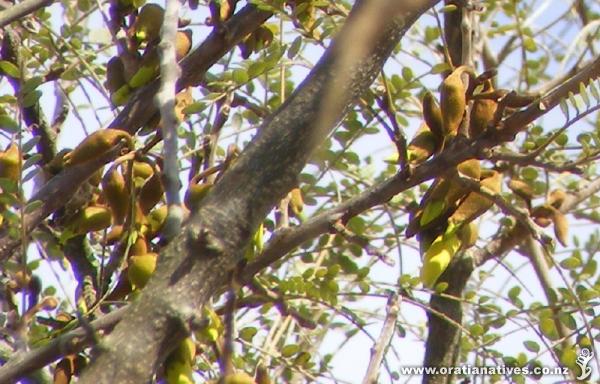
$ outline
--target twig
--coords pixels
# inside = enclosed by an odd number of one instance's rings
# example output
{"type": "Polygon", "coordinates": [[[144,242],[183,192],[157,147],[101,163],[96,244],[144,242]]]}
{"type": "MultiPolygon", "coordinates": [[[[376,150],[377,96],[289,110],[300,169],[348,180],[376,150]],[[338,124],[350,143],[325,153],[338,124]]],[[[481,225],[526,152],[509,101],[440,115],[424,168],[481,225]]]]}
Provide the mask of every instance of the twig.
{"type": "Polygon", "coordinates": [[[290,308],[282,294],[280,294],[263,286],[257,279],[253,279],[248,285],[251,290],[258,295],[264,297],[267,301],[272,302],[283,317],[288,316],[293,317],[298,324],[303,327],[309,329],[314,329],[317,327],[316,323],[304,316],[293,308],[290,308]]]}
{"type": "Polygon", "coordinates": [[[443,46],[443,51],[445,59],[445,60],[449,65],[451,69],[455,68],[456,63],[453,63],[449,50],[448,46],[448,42],[442,26],[439,14],[435,8],[435,6],[432,10],[434,14],[434,18],[436,19],[437,26],[442,40],[443,46]]]}
{"type": "Polygon", "coordinates": [[[534,159],[529,154],[523,155],[515,153],[495,153],[493,150],[491,155],[488,159],[495,162],[500,161],[505,161],[512,164],[525,165],[531,165],[552,172],[562,173],[563,172],[568,172],[573,174],[582,175],[583,171],[574,163],[569,162],[562,165],[557,165],[552,163],[548,163],[534,159]]]}
{"type": "Polygon", "coordinates": [[[377,378],[379,374],[379,369],[382,363],[384,356],[393,336],[399,311],[399,298],[397,294],[393,293],[388,297],[386,316],[381,333],[379,337],[371,349],[371,356],[365,377],[362,382],[364,384],[370,384],[377,383],[377,378]]]}
{"type": "Polygon", "coordinates": [[[225,307],[224,308],[224,327],[225,325],[222,349],[219,359],[219,364],[221,371],[221,375],[225,377],[232,374],[231,369],[234,367],[232,362],[234,350],[233,342],[234,324],[234,316],[237,298],[234,288],[233,276],[231,278],[229,290],[227,294],[225,307]]]}
{"type": "MultiPolygon", "coordinates": [[[[475,266],[480,266],[492,259],[501,257],[513,249],[524,240],[528,233],[515,227],[489,243],[485,248],[479,249],[474,249],[471,253],[475,266]]],[[[562,213],[568,212],[575,208],[578,204],[600,191],[600,178],[598,178],[576,192],[568,194],[563,203],[559,209],[562,213]]]]}
{"type": "Polygon", "coordinates": [[[381,261],[385,264],[389,266],[393,266],[395,262],[384,253],[375,247],[371,245],[368,239],[364,237],[357,235],[353,233],[339,221],[337,221],[331,226],[334,230],[348,241],[357,245],[364,249],[369,255],[377,257],[381,261]]]}
{"type": "MultiPolygon", "coordinates": [[[[544,252],[540,244],[534,240],[530,235],[526,238],[527,253],[531,261],[539,282],[544,292],[547,301],[552,311],[554,324],[564,350],[571,348],[572,344],[569,337],[572,333],[560,319],[560,314],[561,310],[558,301],[556,297],[554,285],[549,275],[549,269],[544,252]]],[[[576,381],[572,372],[570,377],[575,381],[576,381]]]]}
{"type": "Polygon", "coordinates": [[[548,243],[548,240],[539,228],[539,226],[530,218],[528,214],[504,200],[500,194],[491,193],[481,188],[481,185],[477,182],[471,179],[459,175],[458,179],[461,183],[472,191],[486,198],[494,203],[504,214],[512,216],[537,240],[542,240],[548,243]]]}
{"type": "Polygon", "coordinates": [[[161,41],[159,45],[160,55],[161,87],[155,98],[160,111],[163,142],[164,167],[163,175],[168,213],[162,232],[163,237],[168,241],[178,234],[182,225],[184,212],[181,203],[179,192],[181,185],[179,178],[179,170],[177,158],[178,145],[177,134],[177,119],[174,112],[175,105],[176,83],[181,71],[176,59],[175,48],[179,9],[180,5],[179,0],[167,0],[164,22],[161,31],[161,41]]]}
{"type": "Polygon", "coordinates": [[[401,170],[405,170],[408,164],[407,141],[396,119],[396,112],[389,87],[389,85],[383,69],[381,71],[382,82],[384,86],[385,94],[384,100],[376,96],[376,100],[379,106],[387,116],[393,128],[393,141],[397,149],[399,156],[399,164],[401,170]]]}

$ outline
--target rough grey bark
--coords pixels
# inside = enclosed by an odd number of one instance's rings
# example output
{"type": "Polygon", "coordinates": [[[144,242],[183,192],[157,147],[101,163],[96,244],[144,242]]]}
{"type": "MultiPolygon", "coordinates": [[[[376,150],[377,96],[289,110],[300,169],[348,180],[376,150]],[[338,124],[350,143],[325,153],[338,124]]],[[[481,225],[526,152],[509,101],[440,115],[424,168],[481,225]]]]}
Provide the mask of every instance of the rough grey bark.
{"type": "MultiPolygon", "coordinates": [[[[474,268],[470,259],[462,258],[454,258],[453,262],[439,279],[448,283],[448,289],[441,295],[433,294],[430,299],[430,306],[433,311],[427,312],[428,322],[428,329],[423,366],[430,367],[446,367],[455,366],[458,358],[461,334],[461,329],[455,325],[463,323],[462,296],[464,288],[474,268]]],[[[444,34],[447,51],[453,67],[457,67],[467,63],[464,54],[467,50],[463,44],[464,40],[463,21],[465,5],[465,1],[445,0],[445,5],[456,5],[457,9],[444,14],[444,34]]],[[[423,375],[422,384],[442,384],[454,382],[454,375],[423,375]]],[[[467,126],[466,122],[461,128],[461,132],[467,126]]]]}
{"type": "MultiPolygon", "coordinates": [[[[306,241],[328,232],[332,224],[339,220],[343,222],[373,207],[384,203],[394,196],[438,175],[442,174],[455,165],[469,158],[481,156],[506,139],[492,130],[489,135],[473,142],[457,142],[432,159],[416,167],[412,173],[399,173],[389,179],[366,190],[360,194],[310,219],[299,226],[277,232],[257,259],[246,266],[239,277],[242,283],[247,283],[251,277],[262,269],[283,258],[291,250],[306,241]]],[[[78,328],[54,339],[47,345],[13,357],[4,366],[0,367],[0,382],[11,382],[47,365],[65,354],[78,352],[93,343],[86,328],[78,328]]],[[[535,104],[503,120],[504,132],[508,133],[508,139],[523,130],[539,116],[557,106],[561,99],[567,97],[569,92],[577,93],[579,82],[586,83],[600,75],[600,58],[587,65],[571,79],[540,99],[539,103],[545,105],[545,110],[539,109],[539,104],[535,104]]],[[[477,249],[467,255],[477,267],[492,259],[501,258],[519,244],[529,232],[523,231],[509,231],[504,235],[491,241],[485,248],[477,249]]],[[[596,179],[567,198],[560,209],[563,213],[572,210],[579,203],[600,191],[600,179],[596,179]]],[[[120,321],[123,314],[129,308],[125,307],[108,314],[90,323],[90,327],[98,332],[110,328],[120,321]]],[[[449,266],[449,271],[455,268],[456,262],[449,266]]]]}
{"type": "MultiPolygon", "coordinates": [[[[428,312],[428,335],[425,349],[424,366],[431,367],[449,367],[456,366],[460,343],[461,329],[455,324],[462,324],[463,311],[462,307],[463,303],[462,298],[463,291],[474,269],[472,258],[466,257],[455,257],[451,264],[440,278],[440,282],[448,282],[448,288],[443,295],[431,295],[430,306],[433,311],[428,312]]],[[[454,381],[454,375],[424,375],[422,382],[432,384],[450,383],[454,381]]]]}
{"type": "Polygon", "coordinates": [[[312,152],[343,115],[348,106],[364,91],[378,74],[389,54],[413,22],[438,1],[428,0],[403,2],[366,0],[357,3],[342,31],[300,87],[276,113],[264,123],[258,134],[236,162],[206,198],[203,205],[180,234],[161,253],[158,268],[137,302],[133,303],[121,322],[96,350],[98,354],[79,382],[84,383],[146,383],[150,380],[157,366],[173,346],[185,335],[187,326],[193,325],[197,311],[224,283],[230,270],[242,259],[242,250],[259,224],[274,205],[295,185],[297,176],[312,152]],[[370,45],[360,47],[350,62],[346,49],[354,44],[350,38],[355,37],[368,21],[363,19],[364,15],[378,16],[378,27],[364,42],[370,45]],[[337,98],[329,103],[323,103],[331,98],[330,89],[335,89],[337,98]]]}

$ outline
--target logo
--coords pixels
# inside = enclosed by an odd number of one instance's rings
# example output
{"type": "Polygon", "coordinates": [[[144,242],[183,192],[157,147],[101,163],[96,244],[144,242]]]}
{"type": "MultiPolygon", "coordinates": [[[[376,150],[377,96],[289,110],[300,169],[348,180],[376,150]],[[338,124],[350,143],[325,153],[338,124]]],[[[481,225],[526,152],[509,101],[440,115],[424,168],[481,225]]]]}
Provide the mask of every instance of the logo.
{"type": "Polygon", "coordinates": [[[590,376],[592,372],[592,368],[587,365],[594,356],[594,352],[587,348],[583,348],[576,359],[576,364],[580,367],[581,373],[577,378],[579,380],[585,380],[590,376]]]}

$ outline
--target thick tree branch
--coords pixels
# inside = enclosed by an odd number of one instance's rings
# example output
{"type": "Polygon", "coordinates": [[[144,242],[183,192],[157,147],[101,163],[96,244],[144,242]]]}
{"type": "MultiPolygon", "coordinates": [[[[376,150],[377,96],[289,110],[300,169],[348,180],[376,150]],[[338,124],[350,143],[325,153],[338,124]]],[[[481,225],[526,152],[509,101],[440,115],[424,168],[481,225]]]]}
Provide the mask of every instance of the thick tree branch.
{"type": "MultiPolygon", "coordinates": [[[[455,147],[456,151],[445,151],[445,153],[418,167],[412,175],[400,174],[389,180],[381,186],[372,188],[368,191],[327,213],[329,217],[322,215],[287,233],[283,233],[275,237],[272,248],[268,247],[266,251],[270,249],[276,260],[305,240],[328,231],[331,218],[335,216],[348,219],[375,205],[383,203],[394,195],[436,175],[428,172],[442,172],[452,166],[468,158],[476,155],[480,152],[480,148],[488,148],[501,142],[502,138],[491,135],[471,145],[461,144],[455,147]],[[282,247],[275,247],[278,243],[282,247]]],[[[535,105],[520,113],[519,123],[512,123],[515,130],[524,130],[528,124],[537,118],[539,113],[535,105]]],[[[587,82],[597,69],[597,61],[585,68],[589,76],[581,80],[587,82]]],[[[261,265],[252,263],[245,273],[254,268],[260,269],[269,264],[268,260],[261,265]]],[[[477,266],[489,257],[483,256],[479,259],[475,258],[477,266]]],[[[561,99],[557,99],[553,106],[557,105],[561,99]]],[[[568,91],[563,90],[561,94],[566,95],[568,91]]],[[[209,295],[203,291],[202,295],[209,295]]],[[[559,92],[561,87],[554,91],[559,92]]],[[[497,255],[494,251],[491,256],[497,255]]],[[[505,121],[510,122],[511,117],[505,121]]],[[[262,256],[258,261],[263,261],[262,256]]],[[[512,249],[509,245],[506,249],[512,249]]],[[[568,86],[569,82],[563,86],[568,86]]],[[[4,368],[0,368],[1,373],[4,368]]]]}
{"type": "MultiPolygon", "coordinates": [[[[465,257],[454,257],[451,263],[440,278],[438,282],[446,282],[448,286],[443,295],[432,294],[430,301],[430,306],[434,311],[427,311],[428,323],[428,331],[423,366],[439,367],[446,366],[455,366],[458,356],[458,350],[460,342],[461,330],[454,324],[462,324],[463,311],[461,299],[464,288],[474,269],[472,259],[465,257]]],[[[446,375],[437,374],[433,375],[423,375],[422,383],[448,383],[452,382],[454,375],[446,375]]]]}
{"type": "Polygon", "coordinates": [[[348,106],[368,87],[401,37],[417,18],[437,1],[415,1],[400,3],[389,1],[359,1],[338,37],[299,88],[274,115],[264,124],[255,138],[211,191],[190,223],[161,253],[158,268],[137,302],[133,303],[122,321],[104,341],[98,357],[80,379],[80,383],[144,383],[149,381],[156,367],[169,351],[167,345],[173,345],[185,336],[185,325],[195,321],[194,314],[224,282],[230,270],[243,258],[243,250],[253,233],[269,211],[296,183],[296,178],[309,156],[340,119],[348,106]],[[371,23],[374,16],[379,22],[376,28],[364,28],[371,23]],[[346,48],[354,45],[355,49],[351,58],[346,48]],[[359,44],[354,40],[362,33],[359,44]]]}

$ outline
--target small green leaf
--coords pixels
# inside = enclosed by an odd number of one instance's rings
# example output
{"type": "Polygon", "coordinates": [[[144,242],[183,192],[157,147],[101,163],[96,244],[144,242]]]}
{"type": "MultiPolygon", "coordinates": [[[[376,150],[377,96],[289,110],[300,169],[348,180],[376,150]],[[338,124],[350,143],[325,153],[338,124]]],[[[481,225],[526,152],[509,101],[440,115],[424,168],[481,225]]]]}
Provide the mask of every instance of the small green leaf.
{"type": "Polygon", "coordinates": [[[561,99],[559,105],[563,115],[565,115],[568,120],[569,118],[569,110],[568,105],[565,99],[561,99]]]}
{"type": "Polygon", "coordinates": [[[583,82],[580,82],[579,87],[579,94],[583,100],[587,108],[589,108],[591,104],[590,105],[590,100],[588,94],[587,95],[587,90],[583,82]]]}
{"type": "Polygon", "coordinates": [[[524,179],[532,181],[537,179],[538,175],[538,171],[534,168],[530,167],[525,167],[527,168],[523,168],[521,172],[524,179]]]}
{"type": "Polygon", "coordinates": [[[10,179],[6,178],[0,178],[0,188],[2,189],[2,193],[4,194],[9,193],[15,193],[17,190],[17,183],[14,181],[10,179]]]}
{"type": "Polygon", "coordinates": [[[248,74],[250,78],[254,78],[264,73],[267,68],[266,67],[265,63],[260,61],[257,61],[252,63],[248,69],[248,74]]]}
{"type": "Polygon", "coordinates": [[[40,168],[36,168],[26,174],[22,179],[22,183],[24,183],[30,180],[34,177],[40,172],[40,168]]]}
{"type": "Polygon", "coordinates": [[[258,332],[256,327],[245,327],[239,331],[239,337],[245,341],[250,342],[251,342],[253,338],[256,334],[258,332]]]}
{"type": "Polygon", "coordinates": [[[300,348],[297,344],[288,344],[283,347],[281,351],[281,355],[284,357],[288,357],[288,358],[294,355],[299,352],[300,348]]]}
{"type": "Polygon", "coordinates": [[[42,155],[37,153],[33,155],[26,160],[23,165],[23,170],[24,170],[33,165],[37,163],[42,159],[42,155]]]}
{"type": "Polygon", "coordinates": [[[559,316],[560,322],[565,325],[565,326],[571,330],[573,330],[577,329],[577,324],[574,317],[570,314],[566,313],[561,313],[559,316]]]}
{"type": "Polygon", "coordinates": [[[21,92],[24,94],[31,92],[37,88],[37,87],[43,83],[43,77],[39,76],[36,76],[31,78],[26,81],[25,82],[21,88],[21,92]]]}
{"type": "Polygon", "coordinates": [[[557,145],[561,146],[561,147],[566,145],[568,142],[568,135],[567,135],[563,133],[558,136],[557,137],[555,141],[557,145]]]}
{"type": "Polygon", "coordinates": [[[402,68],[402,76],[407,82],[411,81],[414,77],[414,76],[413,72],[411,68],[407,66],[406,66],[402,68]]]}
{"type": "Polygon", "coordinates": [[[485,330],[481,324],[475,324],[470,327],[470,333],[474,336],[482,336],[485,331],[485,330]]]}
{"type": "Polygon", "coordinates": [[[290,60],[296,57],[302,45],[302,36],[298,36],[292,43],[289,49],[288,48],[287,56],[290,60]]]}
{"type": "Polygon", "coordinates": [[[591,276],[594,276],[596,273],[597,269],[597,265],[598,265],[596,261],[592,259],[590,259],[587,263],[583,269],[582,274],[587,274],[591,276]]]}
{"type": "Polygon", "coordinates": [[[568,97],[569,101],[574,108],[576,109],[578,115],[580,112],[578,105],[579,104],[576,98],[574,93],[571,90],[568,94],[568,97]]]}
{"type": "Polygon", "coordinates": [[[573,257],[569,257],[561,262],[560,264],[562,268],[571,270],[577,268],[581,266],[581,260],[577,258],[573,257]]]}
{"type": "Polygon", "coordinates": [[[525,347],[528,351],[536,353],[539,352],[540,348],[539,344],[533,341],[529,340],[525,341],[523,343],[525,347]]]}
{"type": "Polygon", "coordinates": [[[438,28],[430,26],[429,26],[425,28],[425,41],[428,43],[430,43],[434,41],[439,36],[439,32],[438,28]]]}
{"type": "Polygon", "coordinates": [[[513,286],[508,292],[508,296],[512,301],[516,300],[521,292],[521,288],[518,286],[513,286]]]}
{"type": "Polygon", "coordinates": [[[547,317],[542,319],[541,320],[539,325],[540,329],[541,333],[551,340],[555,340],[558,338],[558,334],[553,320],[551,318],[547,317]]]}
{"type": "Polygon", "coordinates": [[[206,108],[206,103],[197,101],[187,106],[183,109],[183,113],[187,115],[193,114],[197,114],[205,110],[206,108]]]}
{"type": "Polygon", "coordinates": [[[590,80],[588,87],[590,89],[592,96],[597,100],[595,101],[600,101],[600,93],[594,81],[590,80]]]}
{"type": "Polygon", "coordinates": [[[19,125],[11,118],[7,115],[0,115],[0,129],[11,134],[19,131],[19,125]]]}
{"type": "Polygon", "coordinates": [[[35,201],[28,202],[24,210],[26,214],[27,213],[30,213],[41,207],[43,205],[43,201],[39,200],[33,200],[35,201]]]}
{"type": "Polygon", "coordinates": [[[232,74],[232,78],[233,80],[236,84],[241,85],[247,82],[248,82],[249,79],[247,71],[243,69],[235,69],[232,74]]]}
{"type": "Polygon", "coordinates": [[[42,95],[42,92],[39,90],[35,90],[33,91],[28,93],[24,95],[23,100],[23,106],[26,107],[30,107],[36,104],[42,95]]]}
{"type": "Polygon", "coordinates": [[[37,145],[40,140],[40,136],[35,136],[22,145],[22,147],[21,151],[24,153],[28,153],[33,147],[37,145]]]}
{"type": "Polygon", "coordinates": [[[524,47],[526,51],[530,52],[534,52],[537,50],[537,46],[535,42],[532,38],[528,37],[524,39],[523,44],[524,47]]]}
{"type": "Polygon", "coordinates": [[[440,9],[440,13],[448,13],[456,11],[458,8],[456,5],[452,4],[444,6],[440,9]]]}
{"type": "Polygon", "coordinates": [[[0,60],[0,71],[6,75],[16,79],[20,78],[20,72],[19,68],[12,63],[11,62],[2,60],[1,62],[0,60]]]}
{"type": "Polygon", "coordinates": [[[449,285],[447,282],[441,282],[437,284],[436,284],[434,289],[436,293],[440,294],[444,292],[448,289],[449,285]]]}
{"type": "Polygon", "coordinates": [[[433,75],[434,74],[437,74],[442,73],[451,69],[449,65],[448,64],[444,62],[445,63],[440,63],[433,66],[431,71],[433,75]]]}
{"type": "Polygon", "coordinates": [[[358,283],[358,286],[361,292],[361,293],[365,294],[369,292],[370,290],[370,284],[363,280],[358,283]]]}

